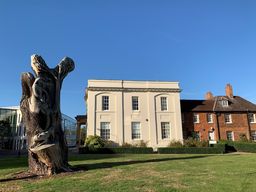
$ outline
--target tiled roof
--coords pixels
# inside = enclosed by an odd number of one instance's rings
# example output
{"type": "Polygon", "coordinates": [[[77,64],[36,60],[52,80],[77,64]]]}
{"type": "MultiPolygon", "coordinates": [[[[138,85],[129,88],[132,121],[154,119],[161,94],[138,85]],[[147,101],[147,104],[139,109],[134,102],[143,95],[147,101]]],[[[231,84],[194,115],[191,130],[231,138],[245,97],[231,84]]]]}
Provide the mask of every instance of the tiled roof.
{"type": "Polygon", "coordinates": [[[217,96],[219,97],[215,97],[215,106],[214,111],[227,112],[248,112],[246,111],[252,112],[256,112],[256,105],[248,101],[243,98],[238,96],[234,96],[233,98],[230,98],[226,96],[217,96]],[[228,106],[222,106],[221,101],[224,100],[228,100],[228,106]]]}
{"type": "Polygon", "coordinates": [[[213,111],[214,101],[215,100],[181,100],[181,111],[187,112],[191,111],[200,112],[206,112],[213,111]]]}
{"type": "Polygon", "coordinates": [[[193,112],[208,112],[212,111],[217,112],[256,112],[256,105],[248,101],[243,98],[238,96],[234,96],[233,98],[230,98],[226,96],[217,96],[210,100],[181,100],[181,111],[184,112],[192,111],[193,112]],[[228,106],[222,106],[222,100],[227,100],[228,102],[228,106]]]}

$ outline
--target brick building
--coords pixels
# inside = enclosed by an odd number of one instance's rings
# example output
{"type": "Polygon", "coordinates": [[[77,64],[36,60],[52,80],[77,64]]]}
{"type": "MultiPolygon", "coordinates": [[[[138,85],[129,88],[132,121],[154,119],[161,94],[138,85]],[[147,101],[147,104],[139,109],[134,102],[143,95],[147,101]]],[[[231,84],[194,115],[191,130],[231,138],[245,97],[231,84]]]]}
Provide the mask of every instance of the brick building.
{"type": "Polygon", "coordinates": [[[235,140],[235,141],[247,138],[256,141],[256,105],[250,102],[239,96],[234,96],[231,84],[227,84],[226,89],[226,96],[213,96],[211,92],[208,92],[206,95],[205,100],[181,100],[182,123],[183,131],[183,138],[185,139],[191,136],[195,137],[199,140],[235,140]]]}

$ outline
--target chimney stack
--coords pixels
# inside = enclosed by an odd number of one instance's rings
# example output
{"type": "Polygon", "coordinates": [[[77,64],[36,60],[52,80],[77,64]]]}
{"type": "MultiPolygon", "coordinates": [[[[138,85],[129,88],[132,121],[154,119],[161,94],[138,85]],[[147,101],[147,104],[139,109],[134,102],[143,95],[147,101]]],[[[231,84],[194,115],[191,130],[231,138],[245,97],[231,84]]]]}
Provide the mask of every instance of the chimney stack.
{"type": "Polygon", "coordinates": [[[206,93],[205,98],[207,100],[212,100],[214,98],[212,92],[211,93],[210,91],[206,93]]]}
{"type": "Polygon", "coordinates": [[[228,98],[233,98],[233,90],[231,85],[229,84],[227,84],[226,87],[226,96],[230,97],[228,98]]]}

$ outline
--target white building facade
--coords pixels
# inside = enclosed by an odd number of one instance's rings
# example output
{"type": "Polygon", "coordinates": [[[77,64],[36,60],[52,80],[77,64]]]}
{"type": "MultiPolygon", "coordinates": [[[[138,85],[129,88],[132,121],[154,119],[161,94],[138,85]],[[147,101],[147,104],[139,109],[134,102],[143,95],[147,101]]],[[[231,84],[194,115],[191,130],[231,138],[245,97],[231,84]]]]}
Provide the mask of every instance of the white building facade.
{"type": "Polygon", "coordinates": [[[113,141],[121,145],[125,143],[135,144],[142,140],[147,143],[149,147],[158,147],[167,146],[171,140],[183,140],[180,105],[180,90],[178,82],[143,81],[106,80],[88,80],[88,86],[86,94],[87,112],[87,135],[99,135],[104,139],[113,141]]]}

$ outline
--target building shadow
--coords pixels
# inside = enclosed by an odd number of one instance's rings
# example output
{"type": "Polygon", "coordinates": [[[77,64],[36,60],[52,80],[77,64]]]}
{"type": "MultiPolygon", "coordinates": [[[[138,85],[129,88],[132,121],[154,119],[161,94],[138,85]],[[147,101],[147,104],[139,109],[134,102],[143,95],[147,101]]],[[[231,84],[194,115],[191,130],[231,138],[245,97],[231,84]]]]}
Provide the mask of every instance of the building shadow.
{"type": "Polygon", "coordinates": [[[70,155],[69,157],[69,161],[75,161],[90,160],[97,160],[102,159],[117,158],[124,157],[124,155],[118,154],[77,154],[79,155],[75,154],[77,155],[70,155]]]}
{"type": "MultiPolygon", "coordinates": [[[[203,155],[199,155],[195,156],[182,157],[164,158],[153,159],[143,160],[137,160],[127,161],[127,160],[115,162],[106,162],[87,164],[81,164],[72,166],[71,169],[73,169],[73,172],[67,172],[67,174],[70,174],[75,173],[81,171],[91,170],[102,169],[111,168],[121,166],[138,164],[151,163],[155,163],[168,161],[181,160],[198,159],[207,157],[209,156],[203,155]]],[[[31,173],[25,171],[16,174],[12,177],[8,178],[0,179],[0,183],[3,182],[7,182],[21,180],[28,180],[40,178],[43,177],[33,174],[29,174],[31,173]]],[[[95,155],[95,159],[96,157],[97,156],[100,158],[98,159],[102,159],[102,155],[95,155]]],[[[116,154],[115,156],[111,155],[106,155],[106,157],[116,157],[116,154]]],[[[94,157],[93,155],[92,158],[94,157]]]]}
{"type": "Polygon", "coordinates": [[[74,170],[91,170],[100,169],[111,168],[119,166],[132,165],[136,164],[153,163],[163,162],[167,161],[182,160],[196,159],[208,157],[209,156],[202,155],[198,156],[198,155],[196,156],[182,157],[164,158],[155,159],[143,160],[122,161],[114,162],[105,162],[90,164],[82,164],[73,166],[74,170]]]}

